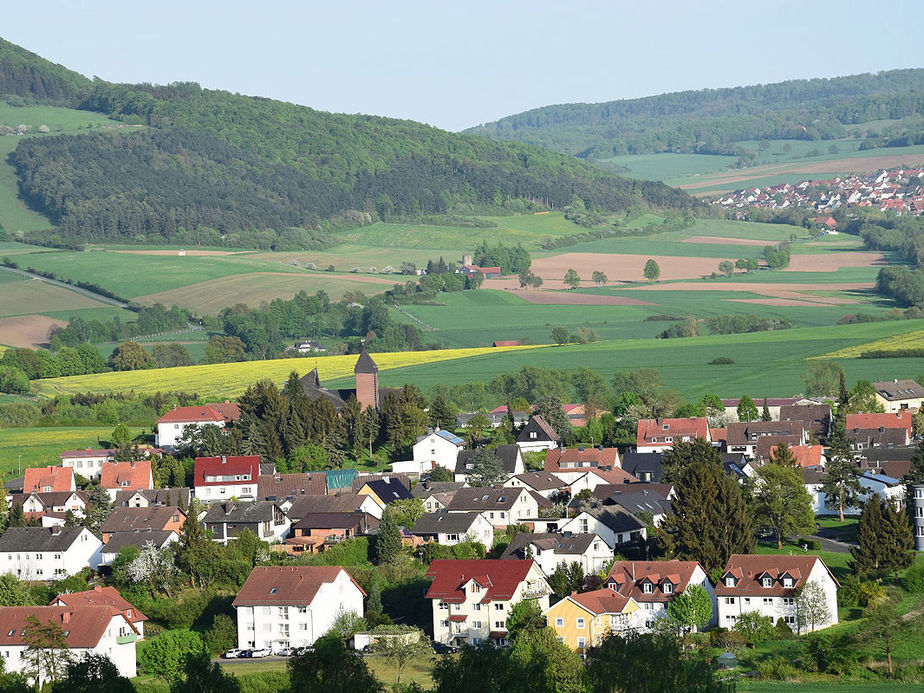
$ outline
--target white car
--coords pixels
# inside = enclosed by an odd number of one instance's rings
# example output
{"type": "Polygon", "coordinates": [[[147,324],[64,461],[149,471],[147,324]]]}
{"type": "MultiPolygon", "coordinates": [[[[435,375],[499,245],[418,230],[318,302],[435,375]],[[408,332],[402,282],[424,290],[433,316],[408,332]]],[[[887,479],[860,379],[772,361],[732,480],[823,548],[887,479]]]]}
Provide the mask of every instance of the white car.
{"type": "Polygon", "coordinates": [[[283,657],[290,657],[293,653],[293,649],[288,647],[283,647],[276,651],[275,655],[283,657]]]}
{"type": "Polygon", "coordinates": [[[232,649],[225,652],[224,655],[225,658],[239,658],[242,651],[239,649],[232,649]]]}
{"type": "Polygon", "coordinates": [[[271,655],[273,653],[269,649],[263,648],[258,649],[254,649],[251,653],[251,657],[256,658],[261,658],[266,657],[271,655]]]}

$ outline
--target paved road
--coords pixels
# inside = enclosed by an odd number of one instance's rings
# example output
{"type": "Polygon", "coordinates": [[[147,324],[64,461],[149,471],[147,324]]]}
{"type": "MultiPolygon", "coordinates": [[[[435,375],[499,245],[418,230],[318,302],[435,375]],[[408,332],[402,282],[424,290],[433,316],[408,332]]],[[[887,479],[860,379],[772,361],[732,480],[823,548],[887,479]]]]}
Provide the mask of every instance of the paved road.
{"type": "Polygon", "coordinates": [[[74,292],[107,304],[122,308],[127,308],[128,304],[118,300],[60,281],[48,278],[23,270],[0,265],[0,269],[19,274],[29,278],[45,282],[74,292]]]}

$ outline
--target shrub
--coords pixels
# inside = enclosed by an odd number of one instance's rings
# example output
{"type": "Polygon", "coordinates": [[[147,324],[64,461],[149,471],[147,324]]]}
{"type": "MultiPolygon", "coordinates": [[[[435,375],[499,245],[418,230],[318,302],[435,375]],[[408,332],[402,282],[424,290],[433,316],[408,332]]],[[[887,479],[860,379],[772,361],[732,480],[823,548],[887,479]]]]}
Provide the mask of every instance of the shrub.
{"type": "Polygon", "coordinates": [[[843,579],[837,598],[839,606],[857,606],[866,607],[879,603],[886,596],[883,587],[875,582],[862,580],[855,575],[849,575],[843,579]]]}
{"type": "Polygon", "coordinates": [[[757,671],[760,678],[767,680],[789,680],[797,677],[798,671],[792,663],[782,657],[771,657],[757,663],[757,671]]]}
{"type": "Polygon", "coordinates": [[[718,357],[710,361],[708,365],[730,365],[735,363],[735,360],[729,357],[718,357]]]}
{"type": "Polygon", "coordinates": [[[808,550],[813,551],[820,551],[822,548],[821,540],[808,537],[804,537],[799,539],[800,545],[804,545],[808,550]]]}
{"type": "Polygon", "coordinates": [[[734,652],[742,650],[746,644],[746,639],[743,633],[721,629],[710,631],[710,646],[715,648],[734,652]]]}
{"type": "Polygon", "coordinates": [[[916,565],[908,568],[902,581],[903,586],[905,590],[912,594],[924,594],[924,566],[920,565],[916,565]]]}
{"type": "Polygon", "coordinates": [[[734,627],[735,631],[743,635],[748,645],[753,647],[772,638],[774,634],[773,622],[769,617],[761,615],[757,612],[746,612],[739,617],[734,627]]]}

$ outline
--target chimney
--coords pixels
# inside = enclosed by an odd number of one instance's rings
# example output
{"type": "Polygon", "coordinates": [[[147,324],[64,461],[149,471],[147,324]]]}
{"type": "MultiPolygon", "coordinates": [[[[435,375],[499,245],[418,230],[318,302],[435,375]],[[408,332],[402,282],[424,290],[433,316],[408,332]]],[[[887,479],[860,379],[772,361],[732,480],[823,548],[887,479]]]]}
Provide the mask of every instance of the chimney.
{"type": "Polygon", "coordinates": [[[224,465],[226,462],[226,457],[227,456],[223,455],[221,457],[221,463],[224,465]]]}
{"type": "Polygon", "coordinates": [[[69,623],[70,619],[70,615],[71,615],[69,611],[64,611],[62,614],[62,623],[67,624],[69,623]]]}
{"type": "Polygon", "coordinates": [[[52,535],[56,535],[60,534],[62,528],[58,525],[53,525],[51,528],[51,533],[52,535]]]}

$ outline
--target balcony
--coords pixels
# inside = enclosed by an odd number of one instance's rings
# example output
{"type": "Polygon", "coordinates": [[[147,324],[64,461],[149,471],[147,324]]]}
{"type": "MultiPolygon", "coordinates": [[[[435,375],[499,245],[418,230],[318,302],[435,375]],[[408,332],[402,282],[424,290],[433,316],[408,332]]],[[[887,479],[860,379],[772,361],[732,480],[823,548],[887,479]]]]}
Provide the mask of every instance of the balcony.
{"type": "Polygon", "coordinates": [[[550,593],[544,587],[538,586],[536,587],[528,588],[523,591],[522,596],[525,599],[537,599],[548,595],[550,593]]]}
{"type": "Polygon", "coordinates": [[[126,635],[117,636],[116,640],[117,644],[125,644],[134,642],[138,639],[135,633],[131,633],[126,635]]]}

